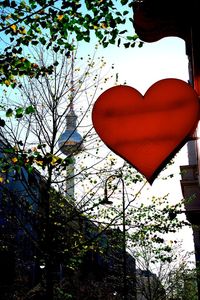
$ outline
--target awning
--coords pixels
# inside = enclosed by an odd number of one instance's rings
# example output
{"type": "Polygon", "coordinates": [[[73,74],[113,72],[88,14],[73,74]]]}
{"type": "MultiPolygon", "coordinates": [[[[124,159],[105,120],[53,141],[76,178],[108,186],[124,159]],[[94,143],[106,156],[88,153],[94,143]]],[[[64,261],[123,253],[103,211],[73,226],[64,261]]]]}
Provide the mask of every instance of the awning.
{"type": "Polygon", "coordinates": [[[192,25],[195,21],[195,15],[197,15],[197,19],[199,14],[194,14],[194,11],[199,7],[198,0],[192,0],[185,2],[181,0],[137,0],[133,2],[134,20],[134,28],[140,39],[146,42],[154,42],[162,38],[169,36],[175,36],[183,38],[186,42],[190,35],[190,30],[192,25]]]}

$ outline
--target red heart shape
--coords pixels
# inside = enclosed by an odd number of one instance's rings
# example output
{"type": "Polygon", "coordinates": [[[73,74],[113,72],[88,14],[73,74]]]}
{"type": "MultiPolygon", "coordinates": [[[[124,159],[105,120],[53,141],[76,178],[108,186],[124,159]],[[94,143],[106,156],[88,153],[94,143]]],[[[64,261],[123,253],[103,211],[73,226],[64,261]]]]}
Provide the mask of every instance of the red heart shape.
{"type": "Polygon", "coordinates": [[[180,79],[164,79],[157,82],[152,85],[143,96],[135,89],[129,86],[115,86],[102,93],[95,103],[92,112],[92,119],[95,130],[105,144],[114,152],[136,168],[140,173],[144,175],[151,185],[158,174],[174,155],[187,141],[190,135],[196,128],[199,117],[199,104],[198,95],[190,85],[180,79]]]}

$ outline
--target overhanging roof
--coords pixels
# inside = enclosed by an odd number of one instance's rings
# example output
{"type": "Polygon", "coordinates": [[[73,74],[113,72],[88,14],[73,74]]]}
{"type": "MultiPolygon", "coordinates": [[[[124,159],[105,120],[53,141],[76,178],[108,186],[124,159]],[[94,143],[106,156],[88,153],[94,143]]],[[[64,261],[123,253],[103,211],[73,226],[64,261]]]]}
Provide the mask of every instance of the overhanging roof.
{"type": "Polygon", "coordinates": [[[140,39],[146,42],[154,42],[164,37],[171,36],[176,36],[182,38],[187,41],[190,35],[190,30],[192,25],[196,22],[195,17],[198,18],[198,14],[193,12],[199,11],[199,0],[181,1],[183,0],[137,0],[133,2],[134,20],[134,28],[140,39]]]}

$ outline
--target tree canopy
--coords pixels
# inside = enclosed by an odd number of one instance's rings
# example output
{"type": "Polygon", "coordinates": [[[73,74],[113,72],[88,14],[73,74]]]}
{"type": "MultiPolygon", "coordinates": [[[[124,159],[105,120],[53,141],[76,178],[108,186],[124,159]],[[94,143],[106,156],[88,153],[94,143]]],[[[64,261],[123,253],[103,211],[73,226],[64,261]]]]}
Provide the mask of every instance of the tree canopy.
{"type": "Polygon", "coordinates": [[[1,10],[0,25],[1,38],[3,42],[0,58],[1,64],[0,66],[1,74],[0,82],[13,87],[16,85],[15,78],[16,76],[25,74],[33,77],[52,72],[52,66],[50,65],[46,68],[40,68],[29,54],[29,46],[41,44],[47,49],[52,48],[55,53],[59,52],[68,54],[74,47],[72,43],[73,38],[78,41],[90,42],[94,36],[105,48],[110,44],[117,44],[118,47],[122,43],[126,47],[135,46],[135,41],[137,37],[132,29],[132,1],[124,0],[119,0],[101,1],[103,0],[82,1],[78,0],[62,1],[53,0],[45,1],[20,1],[3,1],[1,10]],[[131,24],[131,32],[128,36],[128,28],[131,24]]]}

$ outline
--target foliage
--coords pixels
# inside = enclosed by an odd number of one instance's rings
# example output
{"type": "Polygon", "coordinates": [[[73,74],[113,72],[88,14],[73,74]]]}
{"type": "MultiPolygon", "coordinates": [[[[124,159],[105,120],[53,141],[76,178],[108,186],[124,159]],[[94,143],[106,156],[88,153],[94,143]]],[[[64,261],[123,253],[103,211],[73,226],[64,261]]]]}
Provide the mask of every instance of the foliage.
{"type": "Polygon", "coordinates": [[[137,287],[140,293],[144,298],[148,300],[183,299],[190,299],[197,300],[197,274],[195,269],[194,264],[191,260],[193,254],[185,252],[180,243],[171,243],[171,250],[169,254],[170,259],[163,260],[158,258],[155,260],[154,248],[152,248],[150,244],[146,247],[135,247],[134,252],[136,260],[137,270],[137,287]]]}
{"type": "Polygon", "coordinates": [[[132,33],[126,37],[128,33],[127,22],[132,23],[132,13],[130,9],[132,5],[132,1],[117,0],[101,1],[97,0],[89,1],[72,0],[68,1],[62,0],[34,1],[36,0],[24,1],[12,1],[3,1],[1,10],[0,29],[4,43],[4,48],[0,57],[1,65],[0,64],[1,76],[0,82],[12,87],[16,87],[16,76],[27,75],[31,77],[37,77],[41,75],[50,74],[53,72],[53,65],[50,64],[45,67],[40,67],[34,60],[29,57],[29,49],[31,46],[42,45],[46,49],[52,49],[56,53],[60,52],[69,55],[70,51],[74,50],[74,46],[71,42],[72,38],[78,41],[90,42],[91,38],[95,35],[96,39],[106,48],[110,43],[120,45],[122,40],[126,39],[129,41],[123,43],[126,48],[130,46],[134,47],[137,36],[132,33]]]}
{"type": "MultiPolygon", "coordinates": [[[[99,149],[93,146],[94,141],[98,140],[92,131],[91,121],[84,123],[91,106],[101,76],[102,68],[106,65],[102,57],[94,63],[94,58],[89,56],[86,65],[83,69],[82,58],[79,62],[76,58],[52,53],[52,58],[54,66],[53,74],[30,79],[27,77],[22,80],[18,78],[19,93],[5,91],[1,109],[2,120],[5,120],[5,124],[2,128],[1,161],[1,169],[2,177],[1,188],[7,192],[5,196],[4,201],[13,207],[8,217],[14,225],[25,233],[31,241],[30,246],[31,251],[36,248],[34,258],[36,266],[45,265],[44,276],[48,290],[49,300],[53,292],[53,287],[51,275],[56,265],[63,264],[65,274],[69,274],[69,283],[72,275],[79,268],[85,254],[89,251],[99,251],[98,243],[99,229],[93,225],[93,230],[86,225],[90,220],[92,210],[99,205],[99,197],[94,199],[97,189],[102,193],[100,189],[102,184],[102,175],[106,171],[113,169],[113,160],[108,159],[106,165],[106,157],[100,157],[98,153],[99,149]],[[83,121],[84,152],[80,149],[79,156],[76,156],[78,170],[75,176],[78,181],[77,187],[83,189],[76,198],[76,202],[68,195],[64,196],[66,192],[66,170],[74,160],[73,156],[77,153],[72,152],[68,157],[64,158],[57,144],[61,133],[65,130],[66,116],[70,111],[72,98],[74,94],[73,105],[80,107],[79,117],[82,121],[77,124],[80,129],[83,121]],[[100,184],[95,184],[95,175],[101,178],[100,184]],[[10,196],[10,190],[13,186],[15,197],[10,196]],[[105,166],[97,167],[104,160],[105,166]],[[72,67],[73,58],[77,64],[72,67]],[[86,221],[84,215],[86,211],[88,216],[86,221]],[[43,175],[36,173],[38,168],[43,175]],[[71,81],[73,70],[73,83],[71,81]],[[16,117],[16,112],[21,115],[16,117]],[[17,184],[21,187],[18,191],[17,184]],[[86,164],[83,162],[88,158],[86,164]],[[89,98],[92,93],[92,100],[89,98]],[[69,201],[73,201],[73,206],[69,201]],[[26,229],[31,227],[31,231],[26,229]],[[81,62],[82,67],[78,66],[81,62]]],[[[17,250],[19,263],[18,270],[25,269],[23,260],[25,259],[17,250]]],[[[45,51],[38,51],[38,56],[40,65],[45,63],[45,51]]],[[[72,175],[67,173],[69,182],[72,175]]],[[[103,81],[107,82],[107,77],[103,77],[103,81]]],[[[36,293],[43,293],[40,288],[36,293]]],[[[66,286],[72,289],[73,281],[70,286],[66,286]]]]}

